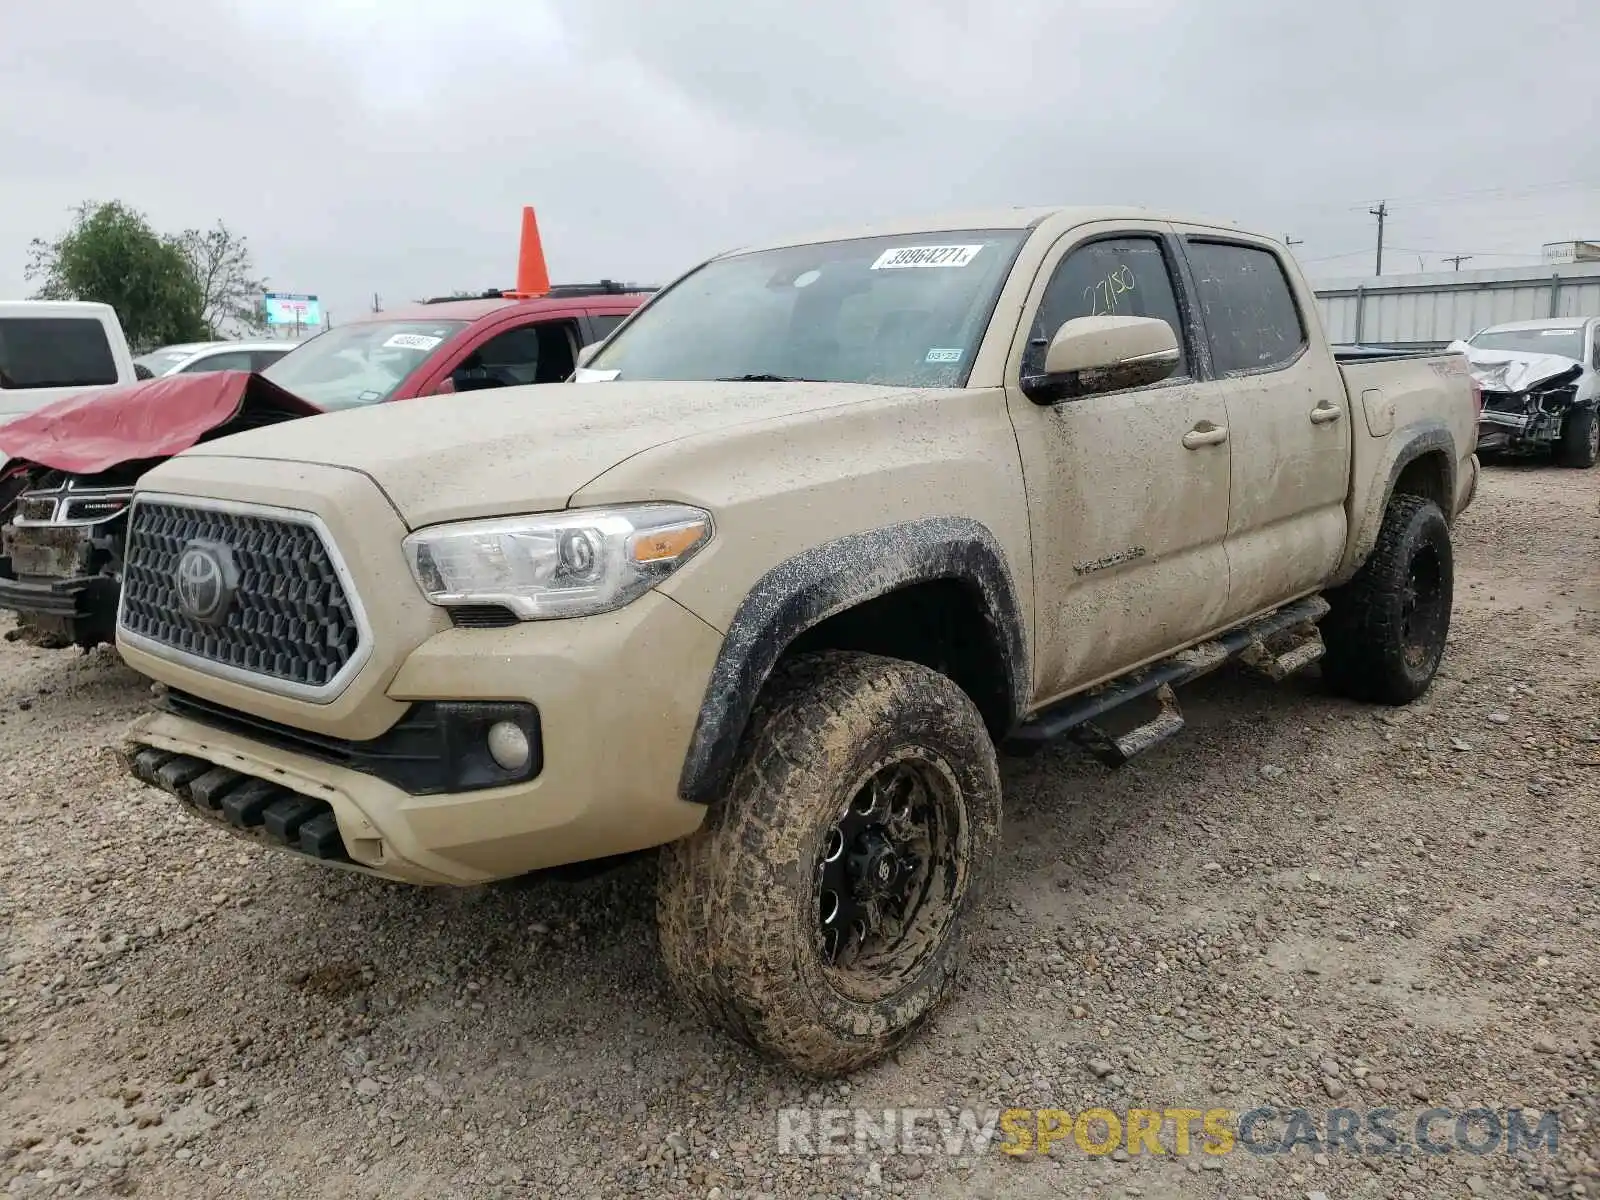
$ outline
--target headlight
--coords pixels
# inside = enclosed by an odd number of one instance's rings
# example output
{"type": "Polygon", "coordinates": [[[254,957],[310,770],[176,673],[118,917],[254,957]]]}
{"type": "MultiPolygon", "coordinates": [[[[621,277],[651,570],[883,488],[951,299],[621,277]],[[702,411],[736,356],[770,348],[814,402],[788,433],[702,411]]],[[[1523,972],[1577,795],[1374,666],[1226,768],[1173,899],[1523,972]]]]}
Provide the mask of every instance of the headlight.
{"type": "Polygon", "coordinates": [[[500,605],[526,620],[584,616],[611,611],[630,603],[685,563],[712,535],[711,514],[693,507],[668,504],[649,504],[611,509],[594,509],[444,525],[407,536],[404,546],[414,576],[428,601],[439,606],[500,605]]]}

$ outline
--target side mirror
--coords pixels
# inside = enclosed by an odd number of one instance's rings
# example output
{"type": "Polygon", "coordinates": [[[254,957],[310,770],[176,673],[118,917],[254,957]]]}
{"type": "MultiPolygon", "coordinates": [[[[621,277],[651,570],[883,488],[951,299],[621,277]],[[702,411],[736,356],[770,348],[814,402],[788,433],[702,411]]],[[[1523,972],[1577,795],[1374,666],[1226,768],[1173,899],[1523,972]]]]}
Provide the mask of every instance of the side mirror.
{"type": "Polygon", "coordinates": [[[153,371],[145,365],[140,363],[134,363],[134,370],[136,379],[141,381],[151,379],[155,377],[153,371]]]}
{"type": "Polygon", "coordinates": [[[603,345],[603,341],[588,344],[579,349],[576,361],[577,367],[585,367],[603,345]]]}
{"type": "Polygon", "coordinates": [[[1091,395],[1148,385],[1169,377],[1181,359],[1176,334],[1167,322],[1156,318],[1123,316],[1094,316],[1070,319],[1057,330],[1046,351],[1043,373],[1024,375],[1021,384],[1023,392],[1037,404],[1047,405],[1091,395]]]}

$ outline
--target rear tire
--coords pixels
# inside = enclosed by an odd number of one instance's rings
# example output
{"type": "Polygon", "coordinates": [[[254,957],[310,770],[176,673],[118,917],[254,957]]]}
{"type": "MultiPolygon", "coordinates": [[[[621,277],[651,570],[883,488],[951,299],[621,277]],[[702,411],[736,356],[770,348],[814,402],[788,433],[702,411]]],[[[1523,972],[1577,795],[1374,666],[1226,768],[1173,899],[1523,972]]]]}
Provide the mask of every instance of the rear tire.
{"type": "Polygon", "coordinates": [[[1320,625],[1327,650],[1322,661],[1324,679],[1335,692],[1356,700],[1394,705],[1408,704],[1426,692],[1436,674],[1447,640],[1453,596],[1453,556],[1448,525],[1439,507],[1432,500],[1402,494],[1391,499],[1376,544],[1362,568],[1349,583],[1327,594],[1332,610],[1320,625]]]}
{"type": "Polygon", "coordinates": [[[731,787],[694,835],[663,848],[657,918],[664,961],[673,986],[691,1006],[738,1039],[807,1074],[826,1077],[847,1073],[882,1057],[917,1029],[949,994],[957,977],[969,915],[985,890],[999,836],[1001,802],[995,752],[982,719],[969,697],[945,676],[910,662],[857,653],[802,655],[779,667],[757,706],[731,787]]]}
{"type": "Polygon", "coordinates": [[[1586,469],[1592,467],[1600,456],[1600,421],[1593,406],[1569,412],[1563,422],[1561,437],[1555,449],[1555,460],[1558,465],[1571,468],[1586,469]]]}

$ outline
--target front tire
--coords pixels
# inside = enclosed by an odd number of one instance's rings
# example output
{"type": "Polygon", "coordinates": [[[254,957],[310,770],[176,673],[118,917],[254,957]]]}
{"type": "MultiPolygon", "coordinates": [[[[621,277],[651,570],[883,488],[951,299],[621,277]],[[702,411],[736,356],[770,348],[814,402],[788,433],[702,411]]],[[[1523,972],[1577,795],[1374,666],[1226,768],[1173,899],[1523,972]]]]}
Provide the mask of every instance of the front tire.
{"type": "Polygon", "coordinates": [[[1555,460],[1558,465],[1571,468],[1584,469],[1591,468],[1600,457],[1600,420],[1593,406],[1569,411],[1563,422],[1561,437],[1555,449],[1555,460]]]}
{"type": "Polygon", "coordinates": [[[1401,494],[1390,501],[1375,547],[1353,580],[1326,596],[1333,608],[1321,627],[1327,650],[1322,661],[1324,678],[1333,690],[1352,699],[1394,705],[1408,704],[1426,693],[1436,673],[1447,641],[1453,597],[1453,556],[1449,529],[1441,510],[1432,500],[1401,494]]]}
{"type": "Polygon", "coordinates": [[[805,1073],[823,1077],[842,1075],[881,1058],[912,1033],[948,995],[957,976],[969,914],[984,893],[999,837],[1001,802],[995,751],[982,719],[969,697],[944,675],[912,663],[855,652],[797,656],[775,672],[758,704],[731,787],[692,836],[664,848],[658,896],[658,922],[664,962],[675,989],[693,1007],[743,1042],[805,1073]]]}

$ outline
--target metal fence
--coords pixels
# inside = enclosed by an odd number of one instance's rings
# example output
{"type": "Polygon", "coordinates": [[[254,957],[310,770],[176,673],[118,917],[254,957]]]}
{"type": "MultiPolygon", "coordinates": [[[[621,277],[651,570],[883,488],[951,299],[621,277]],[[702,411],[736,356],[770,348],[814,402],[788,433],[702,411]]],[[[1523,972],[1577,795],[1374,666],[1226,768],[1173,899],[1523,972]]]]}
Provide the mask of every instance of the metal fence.
{"type": "Polygon", "coordinates": [[[1600,263],[1569,264],[1424,274],[1370,277],[1365,279],[1327,281],[1315,286],[1322,318],[1331,342],[1438,348],[1495,323],[1555,317],[1600,315],[1600,263]]]}

